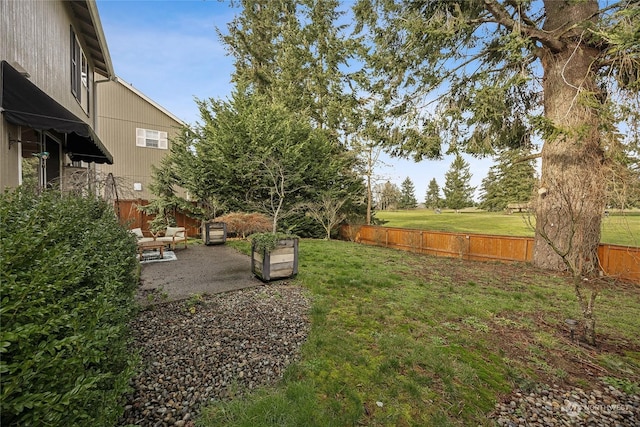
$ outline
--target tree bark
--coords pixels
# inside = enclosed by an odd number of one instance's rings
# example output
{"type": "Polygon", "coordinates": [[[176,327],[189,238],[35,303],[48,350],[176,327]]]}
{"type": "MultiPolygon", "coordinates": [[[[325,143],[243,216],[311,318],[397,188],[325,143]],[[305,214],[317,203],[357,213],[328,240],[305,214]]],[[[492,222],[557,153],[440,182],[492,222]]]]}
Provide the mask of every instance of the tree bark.
{"type": "Polygon", "coordinates": [[[595,77],[599,51],[584,44],[581,26],[577,24],[589,18],[598,8],[596,1],[576,2],[545,0],[545,6],[547,19],[543,29],[563,42],[563,49],[557,49],[557,44],[542,47],[539,52],[544,72],[543,88],[545,116],[553,130],[547,134],[542,151],[542,169],[541,182],[536,203],[536,229],[533,261],[536,266],[547,269],[571,272],[575,276],[594,274],[598,268],[597,251],[600,240],[600,226],[605,204],[605,182],[603,178],[604,153],[600,145],[598,104],[602,98],[595,77]]]}
{"type": "Polygon", "coordinates": [[[367,177],[366,175],[367,183],[367,198],[366,219],[366,225],[371,225],[372,196],[372,176],[371,178],[373,168],[371,156],[371,151],[369,151],[367,161],[368,161],[367,170],[367,177]]]}

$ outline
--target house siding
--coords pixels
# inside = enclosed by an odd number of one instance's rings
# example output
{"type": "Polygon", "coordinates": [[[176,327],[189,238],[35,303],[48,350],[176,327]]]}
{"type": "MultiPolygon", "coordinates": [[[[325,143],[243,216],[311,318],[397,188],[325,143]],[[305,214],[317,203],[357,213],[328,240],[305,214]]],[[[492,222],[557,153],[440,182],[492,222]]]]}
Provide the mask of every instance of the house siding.
{"type": "Polygon", "coordinates": [[[126,82],[118,81],[98,83],[98,106],[97,110],[98,124],[98,133],[103,142],[114,158],[114,165],[100,165],[100,173],[105,174],[112,173],[118,182],[120,198],[125,199],[153,199],[154,197],[149,191],[149,185],[152,181],[152,165],[160,166],[162,158],[169,154],[172,140],[178,133],[182,123],[141,95],[126,82]],[[169,141],[167,149],[136,147],[136,128],[148,129],[167,132],[169,141]],[[134,183],[139,183],[143,186],[141,191],[134,190],[134,183]]]}
{"type": "MultiPolygon", "coordinates": [[[[70,56],[70,33],[71,27],[78,34],[80,24],[75,19],[67,2],[22,0],[16,1],[1,0],[0,11],[0,37],[2,49],[1,56],[10,63],[17,62],[30,74],[29,80],[67,109],[86,122],[92,124],[88,116],[71,92],[70,77],[71,73],[70,56]]],[[[90,69],[89,78],[92,79],[93,68],[86,44],[80,35],[78,35],[79,43],[85,52],[90,69]]],[[[93,86],[90,82],[88,91],[92,92],[93,86]]]]}
{"type": "Polygon", "coordinates": [[[6,187],[16,187],[19,183],[18,172],[19,174],[19,148],[18,144],[14,144],[10,148],[9,143],[9,137],[14,140],[17,135],[17,127],[11,125],[3,120],[0,120],[0,148],[2,151],[2,155],[0,155],[0,188],[3,192],[6,187]]]}
{"type": "MultiPolygon", "coordinates": [[[[29,80],[68,110],[87,123],[93,128],[95,124],[91,116],[93,108],[94,65],[88,52],[88,48],[80,33],[80,22],[76,20],[69,3],[64,1],[12,0],[0,0],[0,59],[5,60],[10,64],[18,64],[30,75],[29,80]],[[89,70],[88,78],[89,102],[88,114],[82,107],[71,92],[70,36],[72,26],[86,57],[89,70]]],[[[17,127],[10,125],[2,117],[0,127],[0,189],[17,186],[19,182],[19,171],[20,151],[17,144],[9,145],[9,135],[13,141],[17,138],[17,127]]]]}

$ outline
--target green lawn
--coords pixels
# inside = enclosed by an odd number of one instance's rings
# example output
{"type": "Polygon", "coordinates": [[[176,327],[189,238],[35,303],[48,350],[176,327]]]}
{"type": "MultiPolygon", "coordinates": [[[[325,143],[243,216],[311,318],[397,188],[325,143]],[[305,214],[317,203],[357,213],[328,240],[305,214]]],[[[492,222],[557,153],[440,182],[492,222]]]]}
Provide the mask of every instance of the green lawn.
{"type": "MultiPolygon", "coordinates": [[[[448,210],[443,210],[441,214],[437,214],[432,210],[422,209],[414,210],[392,211],[377,211],[375,217],[380,220],[387,221],[382,225],[392,227],[420,229],[437,231],[456,232],[533,237],[533,228],[531,224],[535,224],[535,219],[532,215],[515,213],[510,215],[502,213],[494,213],[476,210],[469,210],[458,213],[448,210]]],[[[640,246],[640,211],[636,210],[623,214],[612,214],[602,220],[602,243],[606,243],[629,246],[640,246]]]]}
{"type": "MultiPolygon", "coordinates": [[[[310,335],[302,350],[301,359],[289,367],[282,381],[241,398],[208,406],[198,421],[200,426],[452,426],[489,426],[495,424],[486,417],[494,408],[495,403],[517,389],[526,391],[540,383],[588,386],[596,381],[619,385],[636,393],[640,386],[640,287],[611,288],[606,283],[596,303],[597,331],[601,347],[595,350],[577,345],[570,340],[564,319],[581,317],[571,283],[563,278],[525,265],[492,264],[433,257],[340,241],[303,240],[300,244],[300,274],[290,283],[305,287],[312,302],[310,335]],[[599,380],[589,376],[584,363],[597,367],[599,380]]],[[[248,242],[230,240],[229,244],[249,252],[248,242]]]]}

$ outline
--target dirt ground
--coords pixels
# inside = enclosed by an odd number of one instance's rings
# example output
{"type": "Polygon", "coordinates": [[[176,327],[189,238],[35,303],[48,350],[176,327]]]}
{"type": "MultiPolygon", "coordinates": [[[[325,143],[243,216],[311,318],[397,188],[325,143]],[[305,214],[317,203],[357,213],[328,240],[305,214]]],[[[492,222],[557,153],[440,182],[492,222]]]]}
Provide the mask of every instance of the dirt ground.
{"type": "Polygon", "coordinates": [[[177,261],[172,261],[143,264],[141,268],[141,283],[140,292],[143,296],[154,294],[163,301],[168,301],[188,298],[195,294],[214,294],[263,285],[263,283],[252,275],[250,258],[225,245],[208,246],[201,244],[194,244],[187,248],[179,247],[175,250],[177,261]]]}

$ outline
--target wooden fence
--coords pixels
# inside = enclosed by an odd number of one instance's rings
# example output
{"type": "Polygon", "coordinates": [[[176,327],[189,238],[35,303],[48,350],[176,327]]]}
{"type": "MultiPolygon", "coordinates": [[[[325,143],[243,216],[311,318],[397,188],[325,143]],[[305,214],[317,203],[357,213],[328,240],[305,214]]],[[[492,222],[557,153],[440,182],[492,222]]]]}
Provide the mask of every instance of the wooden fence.
{"type": "MultiPolygon", "coordinates": [[[[114,208],[121,224],[127,225],[130,228],[140,228],[145,231],[149,231],[149,223],[154,217],[154,215],[149,215],[139,210],[138,206],[148,205],[148,201],[143,199],[137,199],[135,200],[121,200],[115,203],[114,208]]],[[[192,218],[181,212],[173,212],[176,219],[177,226],[184,227],[188,237],[200,237],[200,230],[201,224],[200,220],[192,218]]]]}
{"type": "MultiPolygon", "coordinates": [[[[456,257],[463,259],[481,261],[521,262],[531,262],[533,254],[533,238],[462,233],[453,233],[374,226],[352,226],[346,225],[341,228],[340,233],[342,238],[365,244],[387,247],[402,250],[437,256],[456,257]]],[[[602,269],[605,275],[640,285],[640,248],[605,244],[600,244],[598,253],[602,269]]]]}

